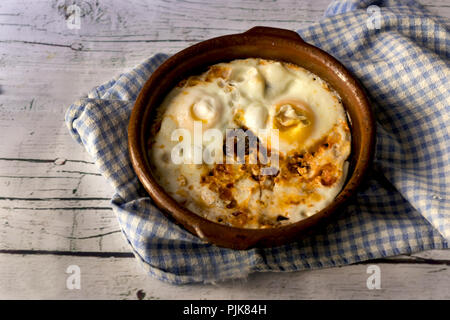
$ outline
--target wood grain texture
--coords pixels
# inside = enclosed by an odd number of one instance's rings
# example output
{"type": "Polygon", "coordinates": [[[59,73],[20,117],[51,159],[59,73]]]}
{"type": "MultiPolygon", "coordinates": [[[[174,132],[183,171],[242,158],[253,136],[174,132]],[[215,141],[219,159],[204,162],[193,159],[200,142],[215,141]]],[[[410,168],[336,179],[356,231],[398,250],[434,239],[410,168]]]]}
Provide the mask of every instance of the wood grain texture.
{"type": "MultiPolygon", "coordinates": [[[[430,251],[410,256],[396,257],[382,263],[383,291],[372,292],[365,288],[365,265],[287,274],[263,274],[251,276],[245,283],[232,282],[214,286],[192,286],[174,287],[161,283],[142,274],[131,255],[109,203],[113,191],[82,147],[72,140],[64,122],[64,112],[70,104],[95,86],[130,68],[157,52],[173,53],[199,41],[216,36],[244,31],[256,25],[274,26],[294,30],[321,18],[329,0],[292,0],[276,1],[238,0],[220,1],[198,0],[109,1],[103,0],[70,1],[58,0],[1,0],[0,5],[0,255],[0,298],[136,298],[135,291],[142,288],[149,298],[272,298],[387,298],[448,297],[450,251],[430,251]],[[79,264],[85,277],[83,290],[74,292],[65,289],[65,268],[70,264],[79,264]],[[82,10],[81,29],[67,29],[67,6],[75,2],[82,10]]],[[[450,18],[449,0],[421,1],[429,11],[450,18]]]]}
{"type": "Polygon", "coordinates": [[[450,289],[448,285],[450,279],[450,264],[402,264],[374,263],[380,268],[381,282],[381,289],[368,290],[366,282],[368,278],[367,267],[373,264],[363,264],[337,268],[290,273],[251,274],[248,278],[209,285],[195,285],[173,286],[148,277],[141,272],[133,258],[103,258],[44,255],[10,255],[0,254],[0,299],[26,299],[30,298],[49,299],[137,299],[137,291],[142,290],[145,294],[145,299],[223,299],[227,300],[242,299],[389,299],[450,299],[450,289]],[[68,290],[66,286],[67,276],[66,271],[69,265],[76,265],[80,267],[81,275],[81,290],[68,290]],[[21,282],[16,281],[20,276],[21,282]]]}

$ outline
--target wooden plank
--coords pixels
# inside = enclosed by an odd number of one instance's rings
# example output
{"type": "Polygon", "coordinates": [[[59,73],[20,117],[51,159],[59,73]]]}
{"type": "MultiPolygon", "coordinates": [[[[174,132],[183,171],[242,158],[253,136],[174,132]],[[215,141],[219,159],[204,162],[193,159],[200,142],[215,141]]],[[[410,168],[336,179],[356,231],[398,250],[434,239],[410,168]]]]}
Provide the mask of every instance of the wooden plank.
{"type": "Polygon", "coordinates": [[[5,40],[21,40],[26,41],[30,39],[27,31],[32,30],[34,34],[32,40],[37,42],[48,43],[49,36],[60,45],[68,43],[60,43],[55,40],[83,37],[87,39],[104,39],[113,38],[117,40],[125,38],[129,41],[137,39],[154,40],[169,40],[176,41],[189,39],[198,40],[208,38],[226,33],[244,30],[250,25],[262,24],[269,25],[275,25],[286,28],[296,28],[300,25],[310,23],[322,17],[329,0],[319,0],[314,2],[289,0],[281,1],[248,1],[233,0],[224,2],[200,1],[144,1],[134,2],[132,6],[122,1],[95,1],[78,2],[82,12],[81,29],[69,30],[66,25],[66,6],[56,1],[36,1],[23,3],[19,6],[14,0],[2,1],[0,8],[0,13],[10,13],[3,16],[1,22],[5,28],[24,31],[22,34],[13,33],[11,37],[5,36],[5,40]]]}
{"type": "Polygon", "coordinates": [[[113,189],[103,176],[98,172],[98,169],[94,163],[85,161],[67,160],[63,158],[49,159],[32,159],[0,158],[0,200],[28,199],[33,198],[110,198],[114,192],[113,189]]]}
{"type": "Polygon", "coordinates": [[[41,210],[34,208],[30,209],[0,210],[0,251],[9,251],[20,250],[25,252],[35,250],[58,252],[130,252],[128,245],[122,234],[116,217],[112,210],[91,208],[87,209],[81,207],[74,209],[41,210]]]}
{"type": "MultiPolygon", "coordinates": [[[[304,1],[289,0],[279,1],[251,1],[231,0],[224,2],[214,2],[206,0],[196,1],[186,1],[164,0],[134,2],[132,6],[122,1],[92,1],[78,2],[82,12],[80,29],[68,29],[66,23],[66,5],[57,1],[38,1],[17,3],[13,0],[6,0],[0,6],[0,24],[5,29],[3,41],[19,41],[44,45],[53,45],[75,49],[79,49],[82,43],[82,50],[103,50],[98,45],[114,42],[123,42],[127,43],[136,41],[157,42],[197,41],[228,33],[243,31],[254,25],[265,25],[298,30],[300,26],[320,20],[330,0],[304,1]]],[[[450,16],[448,2],[444,0],[436,1],[428,0],[423,2],[428,10],[443,16],[450,16]]]]}
{"type": "Polygon", "coordinates": [[[242,299],[450,299],[450,268],[448,264],[435,265],[423,264],[397,264],[375,263],[381,270],[381,289],[368,290],[366,282],[369,276],[367,272],[368,263],[338,268],[289,273],[252,274],[247,279],[235,280],[209,285],[195,285],[173,286],[144,275],[133,258],[105,258],[70,256],[40,255],[10,255],[0,254],[0,299],[137,299],[137,291],[145,292],[145,299],[223,299],[227,300],[242,299]],[[81,275],[81,290],[69,290],[66,286],[67,276],[66,271],[69,265],[76,265],[80,267],[81,275]]]}

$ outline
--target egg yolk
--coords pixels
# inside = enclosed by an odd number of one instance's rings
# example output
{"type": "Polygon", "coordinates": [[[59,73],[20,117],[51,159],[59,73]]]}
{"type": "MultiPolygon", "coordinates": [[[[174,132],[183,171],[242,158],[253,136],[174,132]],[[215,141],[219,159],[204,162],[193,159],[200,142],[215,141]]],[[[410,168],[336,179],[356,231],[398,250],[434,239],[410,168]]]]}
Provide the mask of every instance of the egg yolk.
{"type": "Polygon", "coordinates": [[[315,123],[314,114],[308,106],[300,101],[292,100],[285,101],[281,101],[275,105],[275,114],[272,127],[279,130],[279,137],[281,141],[291,144],[301,146],[304,142],[311,134],[315,123]]]}

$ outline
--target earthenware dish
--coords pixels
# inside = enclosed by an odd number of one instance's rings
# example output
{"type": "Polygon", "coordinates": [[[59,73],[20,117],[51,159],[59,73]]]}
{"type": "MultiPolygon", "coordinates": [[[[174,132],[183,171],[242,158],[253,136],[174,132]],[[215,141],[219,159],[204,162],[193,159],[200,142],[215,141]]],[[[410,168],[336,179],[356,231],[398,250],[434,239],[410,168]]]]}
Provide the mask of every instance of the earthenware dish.
{"type": "Polygon", "coordinates": [[[223,36],[204,41],[187,48],[172,56],[156,69],[143,87],[135,103],[129,123],[128,134],[129,155],[134,169],[141,183],[157,206],[185,228],[205,241],[220,246],[236,249],[246,249],[254,247],[269,247],[281,245],[301,238],[310,233],[313,227],[327,220],[334,213],[341,209],[346,201],[354,195],[370,165],[373,155],[375,139],[375,127],[372,112],[365,93],[359,83],[343,65],[326,52],[303,41],[297,33],[289,30],[265,27],[255,27],[243,33],[223,36]],[[298,222],[281,227],[264,229],[248,229],[232,227],[210,221],[184,208],[166,193],[153,177],[149,164],[147,143],[155,110],[169,91],[180,81],[191,75],[198,74],[206,70],[209,65],[244,58],[259,58],[283,61],[293,63],[313,72],[327,82],[341,96],[343,104],[347,112],[352,135],[352,150],[349,161],[350,165],[346,182],[342,190],[331,204],[314,215],[298,222]]]}

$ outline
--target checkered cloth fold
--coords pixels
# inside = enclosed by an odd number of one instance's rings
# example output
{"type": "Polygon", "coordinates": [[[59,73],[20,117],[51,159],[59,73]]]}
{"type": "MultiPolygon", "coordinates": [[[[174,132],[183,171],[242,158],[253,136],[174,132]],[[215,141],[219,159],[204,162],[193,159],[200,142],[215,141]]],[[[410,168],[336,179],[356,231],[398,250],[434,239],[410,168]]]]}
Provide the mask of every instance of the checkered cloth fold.
{"type": "Polygon", "coordinates": [[[438,248],[447,248],[450,237],[450,204],[448,198],[450,187],[450,149],[449,122],[450,112],[449,57],[450,35],[444,20],[428,13],[413,1],[336,1],[330,5],[323,20],[298,31],[304,40],[325,50],[337,58],[357,76],[368,92],[377,120],[377,144],[374,165],[367,180],[355,199],[326,225],[307,238],[297,242],[274,248],[236,251],[207,244],[172,222],[156,208],[141,186],[130,164],[127,147],[127,125],[134,102],[142,86],[152,73],[168,56],[164,54],[157,54],[131,70],[96,88],[67,110],[66,121],[72,136],[87,149],[102,173],[115,188],[112,204],[122,230],[134,253],[148,274],[165,281],[177,284],[200,282],[206,283],[232,278],[240,278],[257,271],[291,271],[343,265],[378,258],[438,248]]]}

